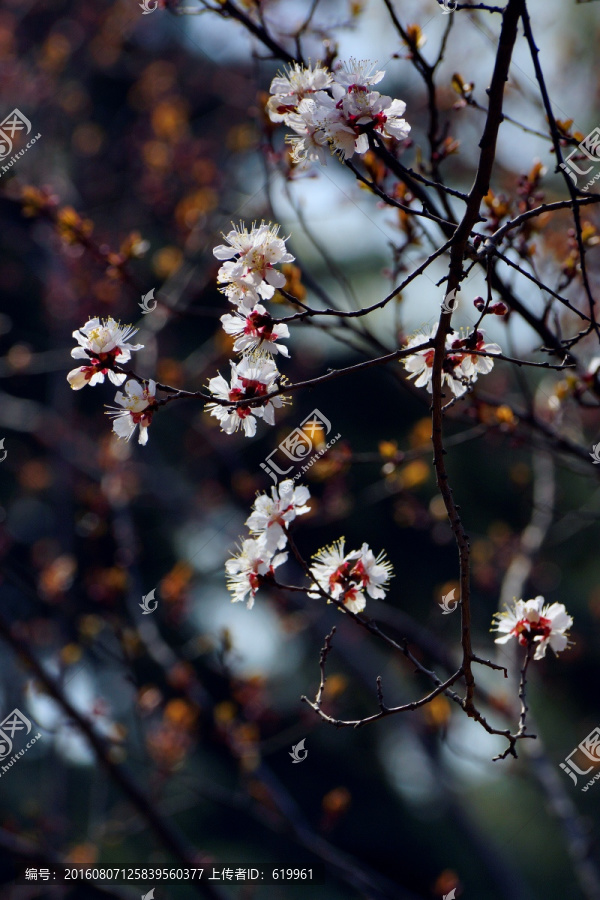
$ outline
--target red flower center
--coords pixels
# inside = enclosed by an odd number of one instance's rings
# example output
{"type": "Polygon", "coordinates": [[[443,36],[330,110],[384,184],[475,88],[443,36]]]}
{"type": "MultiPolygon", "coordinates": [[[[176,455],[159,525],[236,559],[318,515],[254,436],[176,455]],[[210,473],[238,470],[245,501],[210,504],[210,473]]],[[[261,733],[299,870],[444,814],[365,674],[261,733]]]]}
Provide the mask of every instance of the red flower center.
{"type": "Polygon", "coordinates": [[[254,592],[259,588],[261,576],[254,572],[250,572],[248,577],[249,581],[251,587],[253,592],[254,592]]]}
{"type": "Polygon", "coordinates": [[[540,616],[538,622],[531,622],[525,618],[521,619],[513,628],[512,632],[518,639],[520,645],[525,646],[531,643],[538,637],[544,639],[550,636],[552,628],[552,623],[550,619],[540,616]]]}
{"type": "Polygon", "coordinates": [[[82,366],[81,370],[88,381],[92,378],[94,374],[99,373],[106,375],[109,370],[114,370],[115,357],[120,353],[119,347],[107,352],[98,353],[96,357],[91,357],[90,360],[91,365],[87,366],[82,366]]]}
{"type": "Polygon", "coordinates": [[[152,421],[153,411],[146,410],[137,413],[131,412],[132,419],[135,424],[145,427],[149,427],[152,421]]]}
{"type": "Polygon", "coordinates": [[[383,128],[387,120],[387,116],[383,112],[379,112],[373,116],[373,120],[375,123],[375,128],[379,130],[383,130],[383,128]]]}
{"type": "Polygon", "coordinates": [[[244,332],[245,334],[259,337],[263,340],[271,341],[273,333],[272,319],[270,315],[253,312],[247,317],[244,332]]]}
{"type": "MultiPolygon", "coordinates": [[[[242,383],[243,388],[234,388],[229,391],[229,401],[237,401],[241,399],[252,399],[260,397],[267,393],[267,385],[256,380],[248,379],[241,377],[240,380],[242,383]]],[[[249,406],[235,408],[235,412],[242,420],[253,412],[249,406]]]]}
{"type": "Polygon", "coordinates": [[[354,600],[358,592],[369,583],[369,577],[361,560],[358,560],[354,565],[348,561],[341,564],[329,578],[329,585],[332,590],[337,583],[342,587],[343,593],[342,600],[345,604],[354,600]]]}

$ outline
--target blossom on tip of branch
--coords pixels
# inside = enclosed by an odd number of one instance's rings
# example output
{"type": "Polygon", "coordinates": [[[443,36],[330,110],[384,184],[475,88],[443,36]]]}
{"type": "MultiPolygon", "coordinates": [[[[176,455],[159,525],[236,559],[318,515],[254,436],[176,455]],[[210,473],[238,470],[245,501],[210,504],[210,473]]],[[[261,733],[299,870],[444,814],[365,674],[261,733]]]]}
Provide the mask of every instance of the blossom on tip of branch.
{"type": "Polygon", "coordinates": [[[364,154],[369,150],[369,134],[374,132],[398,140],[407,138],[412,128],[402,117],[406,107],[403,101],[383,95],[372,89],[384,76],[384,71],[373,72],[374,64],[366,60],[358,61],[353,58],[330,74],[329,80],[325,76],[326,70],[321,68],[315,71],[302,69],[296,64],[294,71],[294,81],[279,77],[273,80],[267,110],[272,121],[284,123],[296,133],[286,135],[286,142],[292,146],[292,160],[295,164],[316,160],[326,165],[325,147],[342,159],[351,158],[355,153],[364,154]]]}
{"type": "MultiPolygon", "coordinates": [[[[446,335],[445,354],[442,366],[442,386],[447,385],[456,397],[462,396],[474,383],[480,374],[487,374],[493,369],[493,360],[487,356],[480,355],[480,353],[497,354],[502,352],[501,347],[494,343],[485,343],[483,331],[479,330],[462,338],[454,338],[453,334],[446,335]],[[479,353],[469,352],[475,350],[479,353]]],[[[435,348],[426,348],[406,357],[402,361],[411,378],[415,378],[415,387],[426,387],[431,394],[435,348]]],[[[418,346],[435,337],[439,325],[435,323],[431,329],[415,336],[405,345],[407,349],[418,346]]]]}
{"type": "Polygon", "coordinates": [[[485,343],[483,331],[479,330],[467,337],[451,341],[450,348],[455,356],[460,356],[460,373],[471,381],[476,381],[478,374],[488,374],[493,368],[493,360],[478,353],[469,353],[469,350],[475,350],[489,354],[499,354],[503,351],[497,343],[485,343]]]}
{"type": "Polygon", "coordinates": [[[288,347],[276,342],[280,338],[289,338],[289,327],[284,324],[274,324],[271,316],[262,305],[258,304],[250,312],[241,307],[236,313],[223,315],[221,319],[225,333],[238,336],[234,344],[234,351],[239,352],[252,352],[257,350],[271,354],[281,353],[285,357],[289,356],[288,347]]]}
{"type": "Polygon", "coordinates": [[[368,133],[365,129],[371,126],[373,130],[387,136],[402,140],[406,138],[410,132],[410,126],[402,117],[407,105],[403,101],[380,94],[376,91],[368,91],[355,85],[346,91],[339,85],[334,85],[332,91],[338,109],[342,112],[341,121],[352,129],[355,135],[354,151],[358,153],[366,153],[369,148],[368,133]]]}
{"type": "Polygon", "coordinates": [[[145,445],[148,440],[148,429],[151,423],[156,403],[155,399],[156,383],[152,380],[143,385],[131,378],[125,385],[125,392],[116,392],[115,401],[123,409],[111,408],[106,413],[113,418],[113,430],[119,438],[129,441],[133,435],[138,425],[140,430],[138,440],[138,444],[145,445]]]}
{"type": "Polygon", "coordinates": [[[261,494],[256,497],[253,506],[253,511],[245,523],[251,532],[261,541],[270,552],[283,549],[287,542],[286,526],[298,516],[310,512],[310,507],[306,504],[310,497],[309,489],[304,486],[294,486],[293,479],[287,479],[271,488],[271,497],[267,494],[261,494]]]}
{"type": "MultiPolygon", "coordinates": [[[[409,374],[408,378],[415,378],[415,387],[426,387],[428,391],[432,393],[432,382],[434,358],[434,348],[432,347],[405,357],[402,362],[409,374]]],[[[447,366],[445,359],[442,371],[442,386],[447,385],[457,397],[462,395],[466,390],[466,385],[460,380],[454,377],[454,366],[447,366]]],[[[421,333],[410,339],[406,345],[406,349],[418,346],[435,337],[439,325],[435,323],[433,327],[428,331],[421,333]]],[[[448,347],[448,340],[446,340],[446,350],[448,347]]]]}
{"type": "MultiPolygon", "coordinates": [[[[309,570],[319,586],[335,600],[341,601],[351,612],[360,613],[366,606],[365,592],[374,599],[383,599],[393,572],[391,564],[382,550],[376,558],[366,542],[359,550],[344,554],[345,539],[343,538],[321,550],[313,557],[315,561],[309,570]]],[[[312,591],[307,594],[313,598],[319,598],[319,594],[312,591]]]]}
{"type": "MultiPolygon", "coordinates": [[[[293,163],[298,164],[309,161],[319,161],[322,166],[327,164],[327,153],[332,137],[328,132],[330,110],[334,110],[332,114],[338,121],[340,117],[335,114],[333,98],[326,94],[317,104],[316,99],[306,98],[302,100],[296,110],[286,117],[286,123],[296,134],[287,134],[284,141],[292,147],[291,155],[293,163]]],[[[353,133],[350,129],[345,128],[349,135],[348,141],[353,141],[353,133]]]]}
{"type": "Polygon", "coordinates": [[[225,285],[221,290],[230,302],[238,306],[240,312],[248,313],[257,304],[264,291],[269,295],[270,287],[266,282],[257,287],[254,279],[243,264],[238,261],[227,261],[220,268],[217,274],[217,282],[225,285]]]}
{"type": "Polygon", "coordinates": [[[544,606],[544,597],[540,595],[527,601],[516,600],[512,609],[507,607],[506,612],[494,614],[497,621],[493,629],[502,634],[494,643],[503,644],[516,636],[521,646],[536,645],[534,659],[538,660],[544,658],[548,645],[557,654],[566,648],[569,642],[566,632],[573,625],[573,618],[567,614],[565,606],[559,602],[544,606]]]}
{"type": "Polygon", "coordinates": [[[250,232],[242,223],[223,236],[227,243],[214,248],[213,253],[217,259],[234,261],[225,263],[219,270],[217,278],[219,282],[228,285],[221,291],[233,302],[245,309],[252,309],[261,297],[266,300],[272,298],[276,288],[283,288],[286,282],[285,274],[274,268],[277,264],[293,262],[295,257],[287,252],[284,239],[278,237],[279,226],[264,222],[259,226],[253,225],[250,232]]]}
{"type": "Polygon", "coordinates": [[[80,346],[73,348],[70,355],[74,358],[87,360],[87,364],[72,370],[67,374],[67,379],[74,390],[79,390],[88,385],[103,383],[105,374],[114,385],[121,385],[127,376],[114,370],[114,364],[123,364],[131,358],[131,352],[143,348],[142,344],[132,345],[127,342],[138,330],[129,325],[122,326],[111,317],[102,321],[98,318],[91,319],[80,329],[73,332],[73,336],[80,346]]]}
{"type": "Polygon", "coordinates": [[[358,60],[351,56],[348,61],[341,61],[334,71],[333,78],[338,85],[351,89],[365,89],[369,86],[379,83],[385,75],[384,69],[373,73],[376,64],[368,60],[358,60]]]}
{"type": "Polygon", "coordinates": [[[284,405],[284,398],[280,395],[265,401],[260,399],[277,387],[278,380],[281,376],[274,362],[269,358],[256,355],[245,357],[237,364],[231,361],[231,385],[220,374],[209,380],[208,389],[212,395],[219,399],[233,402],[245,399],[252,399],[260,402],[251,406],[230,407],[222,404],[207,403],[206,410],[220,421],[222,430],[231,435],[241,427],[246,435],[251,438],[256,432],[256,419],[261,418],[270,425],[275,425],[274,410],[284,405]]]}
{"type": "Polygon", "coordinates": [[[318,65],[305,67],[295,63],[285,70],[285,74],[276,76],[272,81],[270,88],[271,96],[267,104],[267,109],[270,119],[275,123],[285,121],[287,115],[295,110],[295,109],[306,96],[325,89],[331,85],[332,75],[325,67],[318,65]]]}
{"type": "Polygon", "coordinates": [[[256,593],[263,580],[274,574],[274,569],[286,562],[288,553],[281,553],[273,556],[272,552],[266,549],[265,542],[252,538],[243,541],[241,550],[232,558],[226,561],[225,566],[228,590],[232,593],[232,602],[243,602],[249,594],[247,605],[248,610],[253,607],[256,593]]]}

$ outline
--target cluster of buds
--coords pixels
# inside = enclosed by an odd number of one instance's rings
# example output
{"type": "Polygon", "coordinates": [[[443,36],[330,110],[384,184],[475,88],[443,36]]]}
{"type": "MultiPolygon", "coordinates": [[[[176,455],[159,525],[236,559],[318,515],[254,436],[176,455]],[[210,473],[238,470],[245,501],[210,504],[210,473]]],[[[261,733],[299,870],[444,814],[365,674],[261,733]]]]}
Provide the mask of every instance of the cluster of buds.
{"type": "MultiPolygon", "coordinates": [[[[505,316],[508,311],[508,307],[503,302],[497,301],[499,302],[491,303],[487,308],[487,313],[494,314],[498,316],[505,316]]],[[[477,297],[473,302],[474,306],[479,312],[483,312],[486,307],[486,301],[481,297],[477,297]]]]}

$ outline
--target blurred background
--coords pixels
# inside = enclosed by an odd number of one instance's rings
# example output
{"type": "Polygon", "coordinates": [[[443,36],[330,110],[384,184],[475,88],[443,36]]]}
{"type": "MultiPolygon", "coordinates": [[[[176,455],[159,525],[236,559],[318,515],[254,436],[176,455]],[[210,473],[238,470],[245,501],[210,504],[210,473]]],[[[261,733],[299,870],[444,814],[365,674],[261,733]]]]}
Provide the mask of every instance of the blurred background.
{"type": "MultiPolygon", "coordinates": [[[[523,595],[561,602],[575,619],[572,649],[532,666],[529,696],[538,742],[522,742],[518,760],[491,761],[506,742],[488,735],[442,695],[423,709],[356,730],[330,728],[299,700],[318,689],[320,648],[332,624],[337,626],[324,703],[333,716],[352,719],[376,712],[375,676],[379,674],[390,705],[417,699],[430,688],[408,663],[318,600],[262,589],[252,610],[230,603],[223,567],[242,534],[255,494],[272,486],[260,463],[316,408],[342,437],[301,479],[312,491],[312,512],[295,522],[295,539],[305,559],[337,538],[387,552],[396,573],[386,600],[370,602],[366,610],[429,667],[448,674],[459,645],[459,617],[442,615],[438,602],[457,584],[458,556],[432,469],[428,394],[406,389],[397,363],[296,393],[272,429],[260,423],[255,439],[223,434],[197,401],[172,403],[154,418],[147,447],[117,441],[104,414],[116,391],[109,383],[75,393],[68,386],[73,331],[94,315],[137,326],[135,369],[142,376],[194,391],[228,368],[233,344],[218,322],[229,305],[217,289],[213,249],[232,222],[277,221],[297,261],[286,268],[288,292],[314,305],[331,302],[347,310],[378,301],[434,249],[400,214],[379,205],[334,158],[325,168],[289,178],[282,128],[268,125],[263,106],[278,63],[236,22],[204,15],[143,14],[135,0],[88,3],[5,0],[0,11],[0,114],[20,109],[40,137],[0,178],[0,435],[6,455],[0,466],[0,637],[0,719],[19,708],[42,736],[0,781],[0,878],[6,898],[97,896],[89,891],[12,886],[16,865],[56,860],[103,866],[180,866],[160,822],[178,830],[173,842],[217,866],[326,867],[323,886],[227,886],[222,896],[246,898],[443,897],[525,900],[600,897],[599,814],[593,787],[583,798],[558,765],[598,723],[599,495],[595,466],[548,444],[518,414],[529,409],[580,447],[598,441],[598,413],[572,403],[564,374],[497,366],[448,417],[448,469],[472,544],[475,651],[511,667],[512,678],[480,668],[481,706],[495,726],[515,728],[514,656],[488,633],[492,616],[517,583],[523,595]],[[34,667],[36,659],[82,719],[77,724],[34,667]],[[143,316],[138,303],[153,288],[160,305],[143,316]],[[159,607],[143,617],[139,603],[153,589],[159,607]],[[81,724],[101,735],[101,763],[81,724]],[[289,751],[302,739],[309,754],[295,765],[289,751]]],[[[406,102],[412,130],[402,161],[415,166],[426,136],[426,95],[383,3],[328,0],[316,9],[304,56],[372,59],[388,72],[379,89],[406,102]]],[[[417,330],[438,320],[443,260],[358,331],[335,327],[294,326],[282,372],[294,383],[393,349],[417,330]]],[[[532,0],[529,7],[556,116],[586,135],[597,125],[599,4],[532,0]]],[[[472,181],[485,112],[462,104],[451,78],[458,72],[485,109],[500,16],[456,14],[439,74],[439,107],[453,141],[443,172],[454,188],[467,190],[472,181]]],[[[503,124],[492,188],[498,203],[511,199],[539,159],[546,201],[566,196],[557,176],[526,45],[519,42],[505,108],[530,130],[503,124]]],[[[568,274],[570,218],[565,212],[534,239],[538,276],[556,287],[568,274]]],[[[395,3],[403,22],[415,25],[422,54],[434,57],[448,21],[434,1],[395,3]]],[[[541,340],[515,315],[486,330],[509,353],[534,357],[541,340]]],[[[274,32],[294,31],[315,4],[289,1],[259,4],[274,32]]],[[[474,269],[462,290],[456,325],[472,326],[485,279],[474,269]]],[[[537,286],[514,273],[509,279],[527,307],[539,313],[545,301],[537,286]]],[[[591,285],[598,280],[597,213],[585,212],[591,285]]],[[[156,900],[195,897],[192,886],[156,886],[156,900]]],[[[584,302],[575,278],[561,286],[575,305],[584,302]]],[[[286,583],[299,584],[303,574],[292,559],[284,570],[286,583]]],[[[286,316],[295,308],[277,294],[270,310],[286,316]]],[[[114,887],[101,896],[138,897],[139,889],[114,887]]],[[[599,352],[592,342],[578,347],[585,364],[599,352]]]]}

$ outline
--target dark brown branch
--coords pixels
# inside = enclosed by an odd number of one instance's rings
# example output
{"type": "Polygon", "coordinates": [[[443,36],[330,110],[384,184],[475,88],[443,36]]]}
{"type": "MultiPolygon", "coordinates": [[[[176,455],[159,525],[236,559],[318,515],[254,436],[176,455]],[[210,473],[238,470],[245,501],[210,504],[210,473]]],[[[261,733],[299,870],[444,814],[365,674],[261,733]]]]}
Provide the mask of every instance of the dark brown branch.
{"type": "MultiPolygon", "coordinates": [[[[495,158],[497,138],[502,118],[504,92],[517,33],[517,29],[521,8],[521,0],[508,0],[503,19],[494,69],[489,91],[489,108],[480,145],[480,157],[475,180],[470,192],[465,212],[452,240],[448,287],[449,292],[459,288],[463,272],[463,261],[471,231],[480,218],[480,205],[489,188],[491,174],[495,158]]],[[[460,569],[461,637],[466,694],[463,706],[467,714],[483,724],[481,715],[474,706],[475,681],[472,670],[473,654],[471,638],[470,573],[470,545],[449,482],[445,465],[442,426],[443,414],[442,369],[445,353],[445,339],[450,327],[451,313],[443,312],[441,316],[436,336],[432,383],[432,436],[437,483],[443,499],[458,548],[460,569]]],[[[510,745],[514,754],[514,744],[510,745]]]]}
{"type": "MultiPolygon", "coordinates": [[[[109,776],[142,818],[147,822],[162,846],[170,852],[184,867],[193,868],[202,863],[203,854],[190,846],[177,828],[161,816],[124,767],[113,762],[106,744],[85,717],[79,713],[66,697],[60,687],[41,665],[31,651],[27,643],[15,634],[6,621],[0,616],[0,636],[15,652],[44,687],[48,695],[56,701],[85,737],[92,748],[98,761],[106,770],[109,776]]],[[[196,892],[214,900],[221,900],[223,894],[207,882],[194,881],[193,886],[196,892]]]]}

